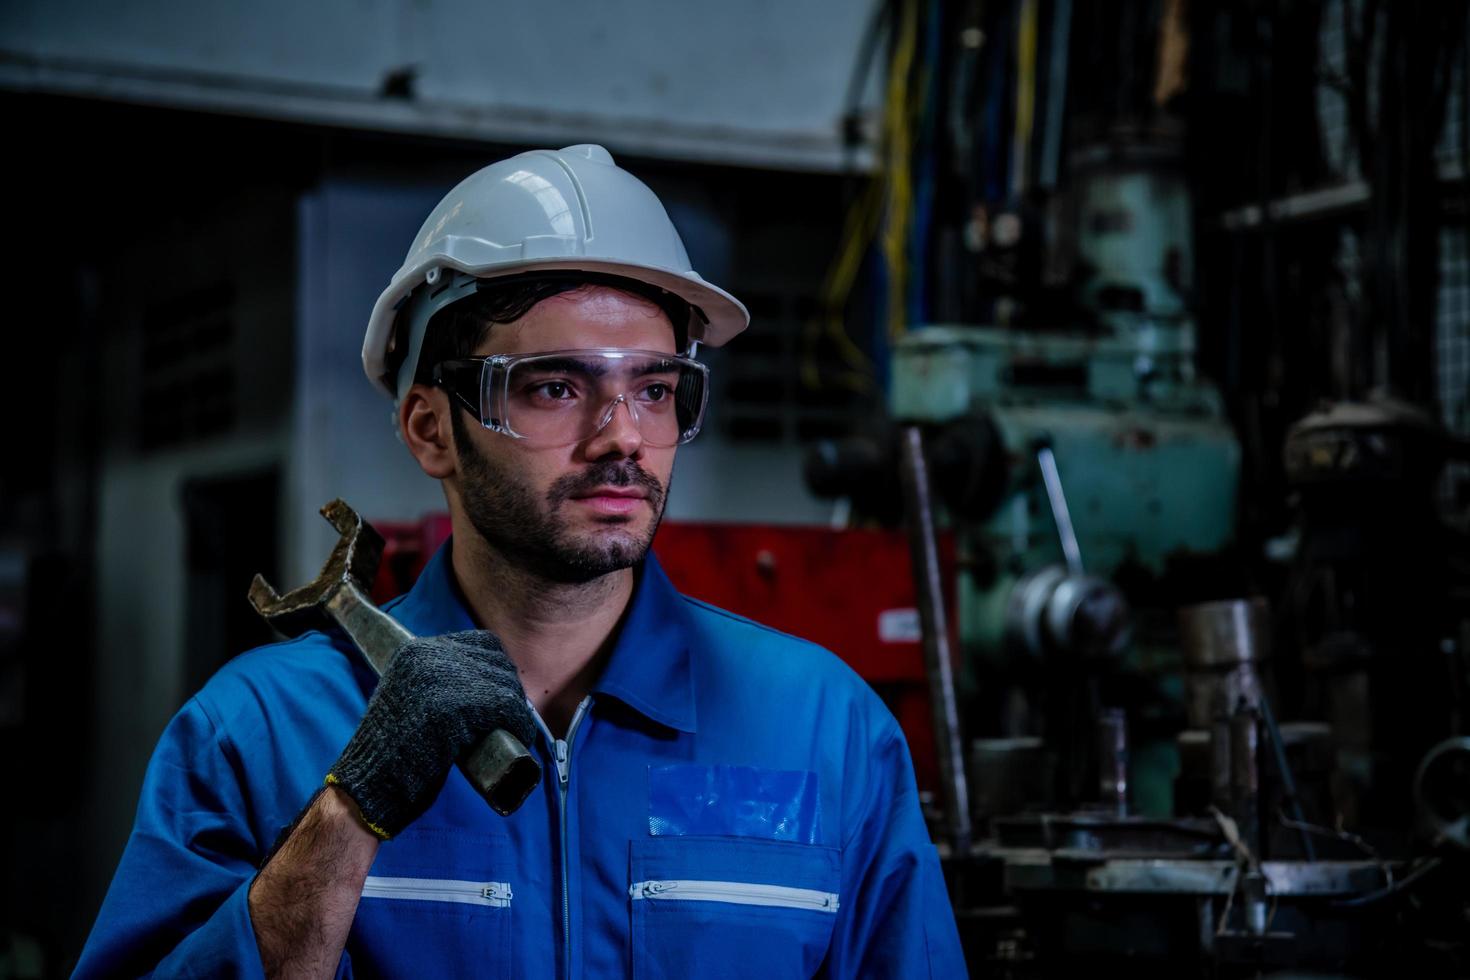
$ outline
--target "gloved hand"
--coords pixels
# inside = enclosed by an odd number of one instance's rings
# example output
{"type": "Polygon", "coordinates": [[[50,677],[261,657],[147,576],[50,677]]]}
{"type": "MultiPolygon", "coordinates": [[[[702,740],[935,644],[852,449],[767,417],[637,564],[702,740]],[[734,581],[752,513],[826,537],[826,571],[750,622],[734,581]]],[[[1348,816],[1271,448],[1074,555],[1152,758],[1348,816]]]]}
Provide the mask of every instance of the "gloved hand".
{"type": "Polygon", "coordinates": [[[327,784],[341,787],[357,805],[370,829],[384,840],[392,838],[426,811],[439,793],[455,760],[484,735],[502,727],[529,748],[535,736],[535,724],[516,670],[497,637],[489,631],[468,631],[408,641],[399,649],[382,676],[356,732],[326,777],[327,784]]]}

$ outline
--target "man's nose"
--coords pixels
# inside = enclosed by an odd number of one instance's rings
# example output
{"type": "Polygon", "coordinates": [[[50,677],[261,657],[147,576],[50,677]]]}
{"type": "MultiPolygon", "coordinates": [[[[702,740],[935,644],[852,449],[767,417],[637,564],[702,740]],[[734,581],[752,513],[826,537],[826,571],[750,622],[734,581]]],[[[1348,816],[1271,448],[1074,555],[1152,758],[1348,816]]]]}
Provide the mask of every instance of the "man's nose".
{"type": "Polygon", "coordinates": [[[615,456],[630,457],[636,455],[642,447],[643,440],[636,416],[636,410],[624,395],[620,395],[610,405],[599,420],[601,426],[587,442],[587,455],[593,459],[615,456]]]}

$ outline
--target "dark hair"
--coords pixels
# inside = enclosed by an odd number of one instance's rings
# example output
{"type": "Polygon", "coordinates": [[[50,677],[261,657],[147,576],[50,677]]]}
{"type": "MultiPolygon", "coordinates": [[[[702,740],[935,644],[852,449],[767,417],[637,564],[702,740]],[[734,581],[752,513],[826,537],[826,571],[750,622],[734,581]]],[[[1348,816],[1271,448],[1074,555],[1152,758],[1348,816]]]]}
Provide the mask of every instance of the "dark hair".
{"type": "Polygon", "coordinates": [[[599,273],[560,270],[538,272],[483,281],[473,294],[435,313],[427,325],[414,375],[414,383],[432,384],[433,368],[443,361],[469,357],[483,343],[493,325],[512,322],[525,315],[541,301],[556,295],[593,285],[604,285],[627,292],[656,304],[667,316],[674,330],[676,349],[682,352],[687,348],[691,315],[703,317],[703,313],[676,295],[640,281],[599,273]]]}

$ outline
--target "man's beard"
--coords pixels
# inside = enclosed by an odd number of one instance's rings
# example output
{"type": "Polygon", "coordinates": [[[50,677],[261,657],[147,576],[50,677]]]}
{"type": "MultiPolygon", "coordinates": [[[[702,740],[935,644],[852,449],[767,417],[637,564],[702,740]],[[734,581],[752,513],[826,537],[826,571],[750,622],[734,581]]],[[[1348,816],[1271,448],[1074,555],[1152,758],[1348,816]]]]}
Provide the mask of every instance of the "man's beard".
{"type": "Polygon", "coordinates": [[[466,431],[459,410],[452,413],[453,437],[462,468],[461,497],[468,519],[483,539],[503,556],[543,578],[560,583],[584,583],[640,562],[646,556],[661,519],[666,493],[664,486],[634,460],[623,458],[592,463],[583,470],[557,478],[545,494],[544,507],[538,505],[534,489],[519,480],[513,470],[501,466],[478,450],[466,431]],[[642,488],[653,517],[644,532],[611,523],[591,541],[578,540],[559,508],[574,495],[606,486],[642,488]]]}

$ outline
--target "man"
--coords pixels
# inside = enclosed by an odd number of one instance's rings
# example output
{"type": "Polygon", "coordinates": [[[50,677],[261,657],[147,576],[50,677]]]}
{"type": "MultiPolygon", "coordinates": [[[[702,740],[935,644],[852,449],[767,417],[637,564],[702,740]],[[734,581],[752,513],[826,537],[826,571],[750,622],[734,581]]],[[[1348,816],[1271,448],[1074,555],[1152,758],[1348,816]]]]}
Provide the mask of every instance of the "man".
{"type": "Polygon", "coordinates": [[[164,733],[145,780],[136,826],[79,966],[78,975],[636,977],[961,976],[964,967],[935,852],[924,831],[906,745],[892,717],[861,680],[825,650],[677,595],[648,552],[669,488],[676,448],[700,429],[708,372],[689,355],[696,343],[723,344],[747,325],[744,307],[694,273],[661,204],[599,146],[524,153],[471,175],[434,210],[372,315],[363,352],[369,378],[394,397],[403,440],[425,473],[443,483],[454,536],[390,610],[415,635],[377,681],[340,636],[316,634],[238,656],[185,705],[164,733]],[[543,764],[543,782],[517,812],[497,817],[452,762],[497,727],[521,738],[543,764]]]}

